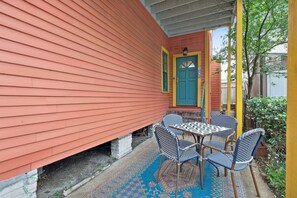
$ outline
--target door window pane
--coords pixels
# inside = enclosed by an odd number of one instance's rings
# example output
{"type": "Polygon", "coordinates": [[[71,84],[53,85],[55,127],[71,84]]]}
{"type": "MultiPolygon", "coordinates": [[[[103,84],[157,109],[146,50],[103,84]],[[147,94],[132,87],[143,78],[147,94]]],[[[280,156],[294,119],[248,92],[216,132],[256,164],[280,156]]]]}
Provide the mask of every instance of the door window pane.
{"type": "Polygon", "coordinates": [[[179,66],[180,69],[191,68],[195,68],[195,64],[190,60],[191,61],[183,61],[179,66]]]}

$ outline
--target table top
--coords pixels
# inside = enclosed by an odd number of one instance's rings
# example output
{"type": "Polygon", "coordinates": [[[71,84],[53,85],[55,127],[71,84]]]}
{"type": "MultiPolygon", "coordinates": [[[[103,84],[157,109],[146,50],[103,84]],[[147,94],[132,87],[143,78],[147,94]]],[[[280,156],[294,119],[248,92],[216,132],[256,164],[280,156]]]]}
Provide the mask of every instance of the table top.
{"type": "Polygon", "coordinates": [[[212,134],[228,130],[230,130],[230,128],[223,127],[209,124],[200,122],[187,122],[189,123],[184,123],[180,124],[170,125],[169,127],[173,128],[187,132],[195,134],[201,136],[211,135],[212,134]]]}

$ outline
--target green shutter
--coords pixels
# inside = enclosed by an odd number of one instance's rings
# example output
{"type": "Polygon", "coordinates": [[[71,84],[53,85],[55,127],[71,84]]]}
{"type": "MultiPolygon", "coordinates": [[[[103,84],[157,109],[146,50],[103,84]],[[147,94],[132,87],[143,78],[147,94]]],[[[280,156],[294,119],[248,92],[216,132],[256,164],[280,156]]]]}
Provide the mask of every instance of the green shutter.
{"type": "Polygon", "coordinates": [[[162,88],[163,92],[168,92],[168,54],[164,51],[162,51],[162,67],[163,73],[162,71],[163,79],[163,83],[162,88]]]}

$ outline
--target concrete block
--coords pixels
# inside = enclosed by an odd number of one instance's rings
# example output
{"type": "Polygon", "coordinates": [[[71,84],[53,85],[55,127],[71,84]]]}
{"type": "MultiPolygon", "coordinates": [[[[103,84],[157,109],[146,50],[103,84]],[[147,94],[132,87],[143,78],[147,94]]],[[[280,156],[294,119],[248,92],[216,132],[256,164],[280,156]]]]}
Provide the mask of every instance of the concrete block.
{"type": "Polygon", "coordinates": [[[111,153],[112,157],[119,159],[126,155],[127,154],[132,151],[132,135],[130,134],[125,136],[124,136],[114,140],[111,143],[111,153]]]}
{"type": "Polygon", "coordinates": [[[33,170],[21,175],[11,178],[7,180],[3,181],[0,182],[0,197],[11,198],[36,198],[37,182],[38,179],[37,170],[33,170]]]}

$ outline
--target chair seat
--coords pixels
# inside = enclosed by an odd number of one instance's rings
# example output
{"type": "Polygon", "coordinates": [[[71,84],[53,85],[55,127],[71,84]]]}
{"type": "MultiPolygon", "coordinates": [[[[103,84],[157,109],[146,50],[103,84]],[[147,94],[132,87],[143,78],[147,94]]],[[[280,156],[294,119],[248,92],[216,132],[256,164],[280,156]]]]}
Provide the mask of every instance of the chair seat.
{"type": "Polygon", "coordinates": [[[178,160],[182,163],[186,162],[187,161],[200,156],[194,149],[189,149],[185,151],[184,151],[180,157],[180,160],[178,160]]]}
{"type": "MultiPolygon", "coordinates": [[[[231,154],[228,154],[226,155],[220,152],[216,152],[211,154],[210,154],[206,156],[207,160],[219,165],[225,167],[230,170],[232,165],[233,157],[231,154]]],[[[248,163],[239,163],[241,164],[236,164],[234,170],[237,171],[244,169],[246,166],[247,168],[248,163]]]]}
{"type": "Polygon", "coordinates": [[[225,142],[215,141],[211,140],[209,141],[205,141],[204,140],[203,145],[207,145],[215,147],[220,149],[223,150],[225,146],[225,142]]]}
{"type": "Polygon", "coordinates": [[[181,140],[183,139],[179,140],[179,146],[182,148],[184,148],[193,144],[195,143],[185,140],[181,140]]]}

